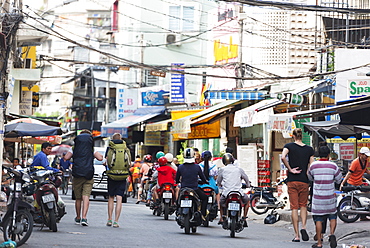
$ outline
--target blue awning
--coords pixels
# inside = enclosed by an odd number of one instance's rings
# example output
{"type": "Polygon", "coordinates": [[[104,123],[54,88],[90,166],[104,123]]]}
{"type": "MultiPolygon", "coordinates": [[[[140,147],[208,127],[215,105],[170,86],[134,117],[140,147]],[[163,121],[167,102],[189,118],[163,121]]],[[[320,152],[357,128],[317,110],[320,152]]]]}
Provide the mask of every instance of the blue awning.
{"type": "Polygon", "coordinates": [[[243,91],[237,90],[239,91],[233,90],[209,90],[205,92],[205,93],[208,99],[215,99],[236,100],[261,100],[265,99],[265,96],[266,92],[256,91],[243,91]]]}
{"type": "Polygon", "coordinates": [[[154,107],[140,108],[135,111],[133,115],[125,117],[119,120],[101,126],[101,136],[103,136],[107,137],[111,136],[115,133],[119,133],[121,134],[123,138],[128,138],[128,129],[129,127],[134,125],[148,120],[163,113],[166,107],[162,106],[158,106],[160,107],[154,107]]]}

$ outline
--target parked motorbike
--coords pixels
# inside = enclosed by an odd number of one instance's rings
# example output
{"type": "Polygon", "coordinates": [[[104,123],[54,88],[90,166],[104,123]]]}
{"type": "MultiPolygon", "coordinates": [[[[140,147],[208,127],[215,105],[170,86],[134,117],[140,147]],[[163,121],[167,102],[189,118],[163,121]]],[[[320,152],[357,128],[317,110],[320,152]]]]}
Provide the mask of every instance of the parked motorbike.
{"type": "MultiPolygon", "coordinates": [[[[277,190],[276,189],[272,187],[256,187],[252,186],[251,188],[250,201],[250,206],[253,212],[259,215],[265,214],[269,209],[273,209],[284,208],[286,204],[282,201],[277,200],[275,196],[274,198],[273,192],[277,190]]],[[[279,184],[280,184],[284,182],[280,182],[279,184]]]]}
{"type": "Polygon", "coordinates": [[[208,202],[207,206],[208,214],[205,221],[203,221],[203,225],[204,227],[208,227],[209,226],[209,222],[212,222],[217,216],[218,210],[218,206],[216,198],[216,195],[213,188],[209,187],[204,187],[200,189],[206,194],[208,198],[208,202]]]}
{"type": "Polygon", "coordinates": [[[352,223],[358,220],[361,215],[366,216],[370,216],[370,186],[345,186],[342,188],[343,194],[338,195],[337,200],[338,204],[337,205],[337,209],[338,217],[343,221],[348,223],[352,223]]]}
{"type": "Polygon", "coordinates": [[[169,183],[166,183],[162,185],[162,186],[158,191],[159,200],[154,204],[153,209],[153,215],[156,214],[159,216],[163,213],[165,218],[163,219],[168,220],[169,215],[173,214],[176,210],[175,205],[175,195],[174,188],[173,184],[169,183]]]}
{"type": "Polygon", "coordinates": [[[193,189],[189,188],[182,188],[180,192],[178,201],[179,205],[176,215],[177,215],[176,220],[179,226],[184,229],[185,233],[188,234],[190,233],[190,228],[193,233],[195,233],[198,225],[199,226],[202,224],[201,205],[199,197],[193,189]]]}
{"type": "Polygon", "coordinates": [[[242,196],[240,192],[238,191],[232,191],[230,192],[229,192],[226,198],[226,206],[223,211],[226,215],[223,216],[223,222],[222,227],[226,230],[230,230],[230,237],[235,237],[235,233],[239,233],[240,232],[244,229],[243,224],[244,224],[244,220],[242,218],[243,207],[244,205],[242,201],[242,196]]]}
{"type": "Polygon", "coordinates": [[[57,225],[66,212],[65,211],[65,205],[61,198],[58,196],[58,192],[57,188],[62,184],[60,179],[55,180],[55,176],[59,174],[50,170],[37,170],[33,172],[32,171],[31,176],[34,181],[35,187],[34,195],[35,205],[36,211],[34,215],[34,222],[41,224],[45,224],[51,230],[54,232],[57,232],[57,225]]]}
{"type": "Polygon", "coordinates": [[[16,242],[18,247],[19,246],[23,245],[29,238],[33,230],[33,219],[32,215],[34,212],[34,207],[23,199],[25,186],[31,180],[28,174],[21,172],[9,167],[3,166],[7,171],[10,178],[14,178],[14,184],[12,184],[8,193],[7,211],[6,212],[0,223],[1,229],[3,232],[3,236],[4,240],[11,240],[16,242]]]}

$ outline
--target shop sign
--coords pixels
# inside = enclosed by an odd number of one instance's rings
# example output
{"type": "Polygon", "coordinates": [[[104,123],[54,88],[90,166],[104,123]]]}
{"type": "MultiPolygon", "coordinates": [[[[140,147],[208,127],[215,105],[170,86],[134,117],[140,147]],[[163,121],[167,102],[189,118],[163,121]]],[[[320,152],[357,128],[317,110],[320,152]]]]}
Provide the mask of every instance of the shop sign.
{"type": "Polygon", "coordinates": [[[351,98],[355,98],[363,96],[369,96],[370,94],[370,81],[366,80],[350,80],[348,81],[349,87],[349,97],[351,98]]]}
{"type": "Polygon", "coordinates": [[[221,63],[225,64],[229,62],[230,59],[234,59],[238,57],[238,51],[239,47],[237,44],[233,44],[233,38],[231,35],[229,38],[229,42],[228,44],[224,43],[219,40],[215,40],[214,43],[214,63],[216,64],[221,63]]]}
{"type": "Polygon", "coordinates": [[[154,91],[142,92],[142,106],[161,106],[165,105],[166,101],[165,103],[166,98],[165,94],[167,94],[170,92],[161,90],[162,91],[154,91]]]}
{"type": "Polygon", "coordinates": [[[173,125],[171,131],[172,134],[179,134],[190,133],[191,131],[191,123],[190,119],[181,120],[183,119],[176,121],[173,122],[173,125]]]}
{"type": "Polygon", "coordinates": [[[174,140],[187,139],[198,139],[215,138],[219,138],[220,136],[220,122],[218,121],[211,124],[207,124],[195,126],[190,128],[190,132],[188,133],[174,133],[172,132],[174,139],[174,140]]]}
{"type": "Polygon", "coordinates": [[[354,155],[354,144],[346,143],[348,144],[343,143],[339,145],[340,149],[340,158],[343,160],[353,160],[355,156],[354,155]]]}
{"type": "Polygon", "coordinates": [[[292,133],[295,128],[295,123],[293,119],[293,115],[273,115],[269,117],[268,128],[271,131],[275,131],[282,132],[283,137],[286,138],[290,138],[292,137],[292,133]]]}
{"type": "Polygon", "coordinates": [[[167,139],[166,138],[168,134],[167,132],[162,132],[158,131],[160,132],[146,132],[145,135],[144,144],[147,146],[163,146],[167,143],[167,139]]]}
{"type": "MultiPolygon", "coordinates": [[[[185,102],[185,75],[180,73],[171,73],[171,103],[185,102]]],[[[172,63],[171,66],[172,70],[180,71],[184,71],[184,69],[178,66],[182,66],[185,64],[183,63],[172,63]]]]}
{"type": "Polygon", "coordinates": [[[21,101],[19,104],[19,114],[22,115],[32,115],[32,91],[22,91],[22,96],[21,101]]]}
{"type": "Polygon", "coordinates": [[[123,118],[131,115],[135,112],[138,107],[137,93],[137,89],[117,89],[116,99],[117,111],[117,118],[115,119],[119,120],[123,118]]]}

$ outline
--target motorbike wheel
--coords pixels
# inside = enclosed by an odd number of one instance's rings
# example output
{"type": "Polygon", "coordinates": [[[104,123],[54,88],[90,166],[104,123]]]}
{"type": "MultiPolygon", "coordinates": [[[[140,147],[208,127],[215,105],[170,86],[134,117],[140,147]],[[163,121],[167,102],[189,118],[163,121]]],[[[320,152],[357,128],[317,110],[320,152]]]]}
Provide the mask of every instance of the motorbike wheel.
{"type": "Polygon", "coordinates": [[[230,237],[234,238],[235,237],[236,223],[236,217],[232,217],[231,219],[230,228],[230,237]]]}
{"type": "Polygon", "coordinates": [[[359,201],[355,198],[354,197],[353,201],[351,205],[351,198],[349,197],[344,197],[340,202],[337,208],[338,216],[342,221],[348,223],[352,223],[356,221],[360,218],[360,214],[344,213],[341,212],[344,210],[345,210],[353,208],[357,208],[361,207],[361,205],[359,201]]]}
{"type": "Polygon", "coordinates": [[[189,214],[186,214],[184,217],[184,226],[185,234],[190,234],[190,218],[189,214]]]}
{"type": "Polygon", "coordinates": [[[266,204],[268,203],[268,199],[266,197],[262,196],[262,198],[259,196],[253,196],[250,201],[250,206],[253,212],[259,215],[265,214],[268,210],[270,208],[266,207],[262,208],[258,208],[256,207],[257,203],[262,203],[266,204]]]}
{"type": "Polygon", "coordinates": [[[169,205],[170,204],[166,203],[164,205],[164,219],[167,220],[168,220],[169,216],[169,205]]]}
{"type": "Polygon", "coordinates": [[[18,247],[24,244],[29,238],[33,230],[33,218],[30,212],[24,209],[18,211],[16,215],[15,226],[13,226],[13,222],[11,216],[3,220],[3,236],[4,240],[11,240],[16,242],[18,247]]]}
{"type": "Polygon", "coordinates": [[[56,215],[54,209],[50,209],[52,210],[48,210],[49,220],[48,226],[50,230],[54,231],[52,232],[57,232],[57,228],[56,215]]]}
{"type": "Polygon", "coordinates": [[[64,195],[67,195],[68,191],[68,178],[64,177],[63,183],[62,192],[64,195]]]}

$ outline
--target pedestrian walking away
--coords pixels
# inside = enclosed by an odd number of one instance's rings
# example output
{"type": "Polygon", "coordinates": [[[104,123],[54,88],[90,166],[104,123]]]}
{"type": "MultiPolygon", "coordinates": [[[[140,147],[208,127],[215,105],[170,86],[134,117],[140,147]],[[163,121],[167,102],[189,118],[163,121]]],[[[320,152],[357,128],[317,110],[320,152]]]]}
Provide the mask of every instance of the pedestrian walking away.
{"type": "Polygon", "coordinates": [[[94,174],[94,168],[93,164],[94,156],[97,160],[102,161],[104,157],[98,152],[94,152],[94,145],[93,138],[89,130],[82,130],[80,134],[74,139],[75,145],[74,144],[73,154],[67,153],[65,157],[69,159],[72,155],[74,164],[72,168],[73,182],[72,180],[74,195],[75,193],[75,212],[76,210],[75,224],[80,224],[83,226],[88,226],[87,217],[88,210],[89,206],[89,198],[91,193],[94,180],[93,176],[94,174]]]}
{"type": "Polygon", "coordinates": [[[126,186],[127,178],[129,174],[129,169],[131,161],[130,153],[126,145],[125,141],[122,140],[121,134],[115,133],[112,137],[112,139],[109,144],[105,157],[107,162],[108,188],[108,219],[106,225],[108,226],[112,226],[115,228],[119,227],[118,221],[122,210],[122,199],[125,195],[126,186]],[[114,222],[112,218],[114,209],[115,209],[115,215],[114,222]],[[114,200],[116,197],[116,204],[114,208],[114,201],[114,200]]]}
{"type": "Polygon", "coordinates": [[[323,247],[322,240],[323,239],[322,232],[322,227],[324,220],[329,219],[330,223],[330,233],[329,240],[331,248],[337,247],[337,242],[334,234],[337,224],[337,213],[335,191],[335,182],[340,184],[341,177],[341,173],[338,167],[335,163],[329,161],[330,148],[326,146],[321,146],[319,149],[319,160],[312,163],[308,171],[308,177],[313,183],[312,205],[311,209],[316,228],[317,243],[311,246],[315,248],[323,247]]]}
{"type": "Polygon", "coordinates": [[[287,183],[290,205],[292,220],[295,236],[291,242],[300,242],[300,235],[303,241],[308,241],[309,237],[306,230],[307,216],[307,206],[309,191],[309,181],[307,175],[307,171],[310,165],[314,160],[314,151],[312,147],[307,145],[302,142],[302,130],[299,128],[293,130],[293,134],[294,142],[286,144],[283,149],[282,156],[282,160],[288,171],[287,183]],[[300,210],[300,215],[302,222],[302,226],[299,232],[299,223],[298,210],[300,210]]]}

